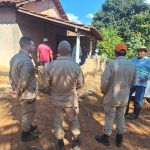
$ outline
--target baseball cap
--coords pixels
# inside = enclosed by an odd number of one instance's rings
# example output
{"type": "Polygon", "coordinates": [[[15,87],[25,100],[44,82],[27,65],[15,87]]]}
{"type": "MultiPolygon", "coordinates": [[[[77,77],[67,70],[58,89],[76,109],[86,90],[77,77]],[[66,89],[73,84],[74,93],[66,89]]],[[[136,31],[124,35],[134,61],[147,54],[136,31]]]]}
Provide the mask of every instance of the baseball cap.
{"type": "Polygon", "coordinates": [[[127,45],[123,43],[120,43],[115,46],[115,51],[119,51],[117,52],[122,51],[127,51],[127,45]]]}
{"type": "Polygon", "coordinates": [[[48,42],[48,38],[44,37],[46,38],[43,38],[43,42],[48,42]]]}

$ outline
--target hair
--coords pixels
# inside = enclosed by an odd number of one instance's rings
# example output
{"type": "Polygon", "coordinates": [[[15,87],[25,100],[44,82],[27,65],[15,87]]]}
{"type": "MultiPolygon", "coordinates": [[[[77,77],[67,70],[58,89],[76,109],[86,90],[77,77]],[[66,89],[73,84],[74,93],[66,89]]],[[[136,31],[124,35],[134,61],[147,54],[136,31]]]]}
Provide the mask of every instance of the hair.
{"type": "Polygon", "coordinates": [[[115,51],[116,56],[125,56],[127,52],[125,51],[127,50],[123,50],[121,51],[115,51]]]}
{"type": "Polygon", "coordinates": [[[24,36],[22,37],[21,38],[19,42],[21,48],[23,48],[27,46],[28,45],[30,45],[30,42],[33,41],[30,37],[24,36]]]}
{"type": "Polygon", "coordinates": [[[58,46],[58,50],[59,54],[64,55],[72,54],[71,53],[71,47],[69,42],[64,40],[65,41],[61,41],[58,46]]]}

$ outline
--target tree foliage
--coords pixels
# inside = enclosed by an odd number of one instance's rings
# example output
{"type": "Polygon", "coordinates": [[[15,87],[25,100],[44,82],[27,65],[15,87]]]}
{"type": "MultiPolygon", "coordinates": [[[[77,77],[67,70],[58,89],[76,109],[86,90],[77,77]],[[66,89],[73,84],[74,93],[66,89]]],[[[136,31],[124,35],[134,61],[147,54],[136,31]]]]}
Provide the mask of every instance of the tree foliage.
{"type": "MultiPolygon", "coordinates": [[[[104,28],[109,31],[110,27],[116,30],[119,38],[121,37],[125,43],[127,43],[129,47],[129,51],[128,56],[130,57],[134,54],[133,50],[130,49],[134,47],[132,43],[146,44],[144,45],[149,46],[150,42],[150,5],[149,5],[145,3],[141,0],[106,0],[104,4],[102,5],[102,9],[95,13],[92,24],[102,32],[105,38],[106,35],[103,32],[104,28]]],[[[99,46],[101,45],[100,43],[99,46]]]]}
{"type": "Polygon", "coordinates": [[[101,31],[104,37],[104,40],[103,41],[98,43],[98,46],[100,50],[99,53],[100,55],[104,55],[107,56],[107,60],[115,58],[114,57],[114,49],[115,45],[121,42],[122,42],[123,39],[122,38],[118,36],[118,34],[117,30],[112,27],[108,27],[110,28],[102,28],[101,31]]]}

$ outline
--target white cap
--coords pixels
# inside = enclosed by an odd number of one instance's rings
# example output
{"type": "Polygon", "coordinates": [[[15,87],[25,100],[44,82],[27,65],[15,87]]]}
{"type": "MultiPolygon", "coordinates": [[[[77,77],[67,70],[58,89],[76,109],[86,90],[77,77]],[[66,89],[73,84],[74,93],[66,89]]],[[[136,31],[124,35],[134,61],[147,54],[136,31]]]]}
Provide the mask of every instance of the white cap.
{"type": "Polygon", "coordinates": [[[48,38],[44,37],[46,38],[43,38],[43,42],[48,42],[48,38]]]}

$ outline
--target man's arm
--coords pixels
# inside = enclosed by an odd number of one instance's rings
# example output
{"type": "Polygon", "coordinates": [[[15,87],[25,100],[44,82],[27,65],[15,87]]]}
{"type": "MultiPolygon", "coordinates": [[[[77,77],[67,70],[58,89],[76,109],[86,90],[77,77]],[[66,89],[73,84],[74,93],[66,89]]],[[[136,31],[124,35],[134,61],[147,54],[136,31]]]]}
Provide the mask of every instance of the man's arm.
{"type": "Polygon", "coordinates": [[[53,54],[52,51],[49,55],[50,60],[53,61],[53,54]]]}
{"type": "Polygon", "coordinates": [[[40,54],[37,50],[37,62],[40,62],[40,54]]]}
{"type": "Polygon", "coordinates": [[[140,78],[140,82],[148,82],[146,81],[150,80],[150,64],[149,66],[150,62],[150,59],[148,57],[147,60],[145,64],[148,70],[148,75],[144,75],[146,76],[142,78],[140,78]]]}
{"type": "Polygon", "coordinates": [[[11,70],[9,70],[9,81],[11,85],[12,90],[15,90],[16,88],[16,84],[15,84],[11,74],[11,70]]]}
{"type": "Polygon", "coordinates": [[[83,87],[84,85],[84,77],[82,72],[80,68],[80,72],[77,80],[77,89],[79,89],[83,87]]]}
{"type": "Polygon", "coordinates": [[[29,83],[32,76],[34,76],[34,67],[32,63],[32,62],[27,61],[27,62],[24,63],[21,69],[19,82],[17,87],[16,91],[18,95],[22,95],[22,94],[25,90],[28,85],[28,83],[29,83]]]}
{"type": "Polygon", "coordinates": [[[11,85],[12,90],[14,91],[16,89],[16,85],[12,77],[12,68],[13,60],[11,59],[10,63],[9,76],[9,81],[11,85]]]}
{"type": "Polygon", "coordinates": [[[111,72],[112,67],[111,63],[108,63],[106,66],[106,67],[101,77],[101,83],[100,88],[103,94],[104,94],[108,91],[107,90],[109,83],[111,72]]]}
{"type": "Polygon", "coordinates": [[[134,74],[133,79],[131,85],[132,88],[135,84],[136,80],[136,66],[134,66],[134,74]]]}

